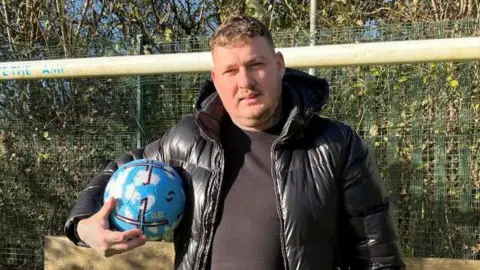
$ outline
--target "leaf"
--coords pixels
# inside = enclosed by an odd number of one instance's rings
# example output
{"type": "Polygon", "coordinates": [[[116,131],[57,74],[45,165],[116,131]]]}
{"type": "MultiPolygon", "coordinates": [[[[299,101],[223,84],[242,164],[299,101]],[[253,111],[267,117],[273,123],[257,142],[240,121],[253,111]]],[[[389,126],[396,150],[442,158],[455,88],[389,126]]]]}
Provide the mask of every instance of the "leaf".
{"type": "Polygon", "coordinates": [[[374,137],[378,135],[378,126],[376,126],[375,124],[371,126],[370,131],[369,129],[370,136],[374,137]]]}
{"type": "Polygon", "coordinates": [[[172,42],[173,31],[171,29],[167,28],[164,33],[166,41],[168,42],[172,42]]]}
{"type": "Polygon", "coordinates": [[[373,69],[370,69],[371,74],[374,76],[379,76],[380,74],[379,70],[375,68],[371,68],[373,69]]]}
{"type": "Polygon", "coordinates": [[[336,19],[337,22],[339,23],[343,23],[344,19],[345,20],[343,16],[342,15],[338,15],[336,19]]]}
{"type": "Polygon", "coordinates": [[[454,88],[458,87],[459,86],[459,82],[457,80],[453,79],[449,81],[450,86],[454,88]]]}
{"type": "Polygon", "coordinates": [[[408,78],[404,76],[403,76],[399,78],[398,81],[399,82],[404,82],[408,80],[408,78]]]}
{"type": "Polygon", "coordinates": [[[46,130],[43,134],[43,136],[46,140],[50,140],[49,136],[49,132],[47,131],[46,130]]]}
{"type": "Polygon", "coordinates": [[[360,81],[356,82],[352,85],[356,88],[359,88],[363,86],[363,83],[360,81]]]}

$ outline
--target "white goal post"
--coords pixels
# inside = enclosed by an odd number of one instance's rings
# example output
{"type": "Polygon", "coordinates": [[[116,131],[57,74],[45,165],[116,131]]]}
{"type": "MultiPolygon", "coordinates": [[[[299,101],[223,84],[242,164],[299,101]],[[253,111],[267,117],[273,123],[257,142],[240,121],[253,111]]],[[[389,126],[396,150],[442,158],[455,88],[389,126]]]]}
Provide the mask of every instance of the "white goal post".
{"type": "MultiPolygon", "coordinates": [[[[480,37],[459,38],[381,42],[303,47],[283,48],[276,49],[283,53],[287,67],[295,68],[326,67],[352,66],[381,64],[396,64],[434,62],[450,62],[480,60],[480,37]]],[[[81,58],[71,59],[10,62],[0,62],[0,81],[4,80],[91,77],[103,77],[149,75],[172,73],[183,73],[208,72],[212,66],[212,60],[209,52],[200,52],[198,53],[184,53],[149,55],[104,57],[81,58]]]]}

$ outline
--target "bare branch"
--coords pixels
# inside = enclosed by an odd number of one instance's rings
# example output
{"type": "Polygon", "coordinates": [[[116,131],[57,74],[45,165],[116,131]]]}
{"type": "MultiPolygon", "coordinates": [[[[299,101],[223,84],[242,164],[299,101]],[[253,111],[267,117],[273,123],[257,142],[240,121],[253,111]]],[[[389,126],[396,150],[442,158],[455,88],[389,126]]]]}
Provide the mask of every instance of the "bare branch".
{"type": "Polygon", "coordinates": [[[476,19],[479,20],[480,18],[480,1],[478,0],[475,1],[476,9],[475,7],[476,13],[476,19]]]}
{"type": "Polygon", "coordinates": [[[383,7],[379,8],[376,10],[369,12],[362,12],[363,15],[373,15],[378,13],[382,11],[392,11],[392,9],[387,7],[383,7]]]}
{"type": "Polygon", "coordinates": [[[204,19],[205,19],[204,16],[205,0],[202,0],[194,14],[192,20],[193,18],[192,24],[195,20],[195,19],[197,11],[199,11],[199,17],[198,22],[195,26],[194,33],[197,33],[202,25],[203,25],[204,19]]]}
{"type": "Polygon", "coordinates": [[[272,23],[274,19],[275,9],[275,3],[276,3],[275,1],[271,1],[272,8],[270,12],[269,25],[269,29],[272,29],[272,23]]]}
{"type": "Polygon", "coordinates": [[[67,41],[65,25],[65,19],[63,15],[63,3],[59,3],[60,0],[55,0],[57,14],[60,19],[60,28],[63,42],[64,56],[67,57],[69,53],[68,47],[67,44],[68,41],[67,41]]]}
{"type": "Polygon", "coordinates": [[[295,20],[298,20],[298,18],[296,13],[291,4],[290,4],[288,0],[284,0],[284,2],[287,7],[290,11],[292,16],[293,16],[295,20]]]}
{"type": "MultiPolygon", "coordinates": [[[[179,1],[181,8],[182,6],[183,11],[188,12],[186,8],[182,2],[183,1],[179,1]]],[[[188,2],[188,0],[187,0],[187,4],[188,2]]],[[[173,4],[173,1],[172,2],[173,4]]]]}
{"type": "Polygon", "coordinates": [[[48,29],[43,30],[40,26],[40,21],[37,15],[36,19],[36,23],[39,25],[40,33],[41,31],[41,36],[38,38],[43,38],[45,43],[45,46],[48,47],[49,47],[48,34],[48,29]]]}
{"type": "Polygon", "coordinates": [[[473,5],[472,1],[474,0],[469,0],[468,3],[467,15],[469,18],[472,14],[473,10],[473,5]]]}
{"type": "MultiPolygon", "coordinates": [[[[445,15],[445,11],[442,4],[442,0],[437,0],[441,2],[437,4],[439,5],[437,5],[439,9],[440,15],[439,19],[441,20],[443,19],[445,15]]],[[[436,0],[435,0],[433,1],[438,1],[436,0]]]]}
{"type": "MultiPolygon", "coordinates": [[[[105,0],[102,0],[101,2],[101,6],[100,11],[98,14],[93,6],[92,8],[93,24],[93,30],[95,31],[94,34],[97,35],[98,33],[98,27],[100,24],[103,14],[105,10],[105,0]]],[[[110,7],[110,12],[108,13],[112,13],[112,7],[113,3],[112,1],[110,7]]]]}
{"type": "MultiPolygon", "coordinates": [[[[188,32],[191,30],[189,26],[184,22],[182,17],[179,13],[175,4],[174,5],[174,0],[171,1],[173,2],[167,2],[169,3],[174,14],[174,16],[177,20],[177,21],[185,32],[187,32],[187,34],[191,34],[188,32]]],[[[184,6],[180,0],[181,7],[182,5],[183,10],[186,10],[184,6]]]]}
{"type": "Polygon", "coordinates": [[[86,15],[87,10],[90,4],[90,0],[85,0],[84,3],[82,10],[80,21],[78,25],[77,29],[74,34],[75,40],[77,39],[84,22],[86,15]]]}
{"type": "Polygon", "coordinates": [[[432,7],[434,11],[435,20],[437,21],[439,20],[438,11],[436,5],[435,0],[431,0],[432,7]]]}
{"type": "Polygon", "coordinates": [[[30,33],[28,43],[29,41],[29,46],[30,50],[29,55],[30,57],[30,53],[34,50],[35,46],[34,45],[38,38],[40,29],[40,24],[36,22],[39,20],[35,20],[40,12],[40,6],[41,6],[40,1],[35,1],[31,3],[30,7],[27,3],[27,8],[28,12],[25,14],[29,16],[29,27],[30,33]]]}
{"type": "MultiPolygon", "coordinates": [[[[185,2],[187,6],[186,14],[189,15],[191,14],[191,9],[190,0],[186,0],[185,2]]],[[[182,1],[179,2],[182,4],[182,1]]]]}
{"type": "Polygon", "coordinates": [[[15,42],[12,38],[11,32],[10,31],[9,22],[8,17],[9,19],[8,13],[6,7],[6,0],[2,0],[3,8],[3,9],[5,20],[7,35],[9,42],[10,49],[12,54],[17,58],[16,51],[16,47],[15,42]]]}
{"type": "Polygon", "coordinates": [[[465,0],[459,0],[460,4],[459,14],[463,14],[464,13],[466,9],[466,5],[465,0]]]}
{"type": "Polygon", "coordinates": [[[159,25],[163,23],[163,19],[160,16],[159,12],[156,7],[155,2],[156,1],[151,1],[151,5],[153,12],[154,15],[157,21],[157,25],[159,25]]]}

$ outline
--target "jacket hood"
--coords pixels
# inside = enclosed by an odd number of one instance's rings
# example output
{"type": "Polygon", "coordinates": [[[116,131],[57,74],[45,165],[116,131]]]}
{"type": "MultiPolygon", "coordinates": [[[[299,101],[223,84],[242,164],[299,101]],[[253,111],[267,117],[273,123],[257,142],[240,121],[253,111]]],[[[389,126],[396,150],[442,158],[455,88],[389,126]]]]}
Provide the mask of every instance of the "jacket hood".
{"type": "MultiPolygon", "coordinates": [[[[287,120],[282,132],[282,137],[285,139],[299,135],[300,137],[302,132],[314,114],[320,112],[327,103],[329,95],[329,87],[327,81],[310,75],[304,72],[287,68],[283,79],[282,105],[285,113],[289,114],[287,120]]],[[[208,80],[200,91],[198,99],[195,106],[197,113],[197,121],[205,135],[215,140],[219,140],[220,124],[226,112],[224,108],[212,81],[208,80]]]]}

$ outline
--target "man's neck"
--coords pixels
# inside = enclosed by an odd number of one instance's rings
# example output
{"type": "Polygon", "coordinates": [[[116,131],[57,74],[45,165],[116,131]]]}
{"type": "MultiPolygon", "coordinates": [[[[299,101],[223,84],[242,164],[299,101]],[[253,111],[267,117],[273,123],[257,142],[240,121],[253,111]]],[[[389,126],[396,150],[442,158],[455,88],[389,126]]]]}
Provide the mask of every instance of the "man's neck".
{"type": "Polygon", "coordinates": [[[262,130],[267,130],[275,126],[282,120],[283,116],[283,107],[281,102],[280,102],[275,112],[271,122],[269,126],[262,130]]]}
{"type": "Polygon", "coordinates": [[[241,129],[247,131],[255,132],[259,132],[266,131],[278,124],[282,119],[283,115],[283,107],[281,103],[280,101],[280,103],[277,107],[274,114],[266,121],[262,125],[254,127],[248,127],[241,125],[237,123],[232,119],[233,123],[239,127],[241,129]]]}

